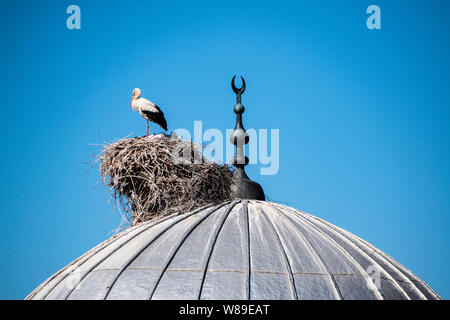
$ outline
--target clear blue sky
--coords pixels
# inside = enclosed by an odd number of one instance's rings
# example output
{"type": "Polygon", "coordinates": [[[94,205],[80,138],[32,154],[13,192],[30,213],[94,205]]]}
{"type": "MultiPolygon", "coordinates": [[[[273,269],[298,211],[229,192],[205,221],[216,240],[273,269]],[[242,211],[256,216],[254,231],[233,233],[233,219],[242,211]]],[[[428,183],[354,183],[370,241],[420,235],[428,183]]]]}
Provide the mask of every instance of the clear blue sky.
{"type": "Polygon", "coordinates": [[[99,147],[93,145],[128,135],[145,134],[145,123],[129,106],[132,88],[141,87],[144,95],[164,108],[170,131],[177,128],[192,129],[194,120],[202,120],[204,128],[234,128],[234,97],[229,84],[232,74],[243,74],[247,81],[247,90],[243,97],[245,108],[244,123],[247,128],[280,128],[280,172],[273,176],[259,176],[259,166],[249,168],[248,173],[263,186],[270,198],[319,216],[358,235],[391,255],[427,282],[445,298],[450,298],[449,254],[450,200],[450,58],[450,1],[427,1],[248,1],[78,1],[0,1],[0,76],[2,154],[0,161],[2,234],[1,238],[0,299],[22,299],[46,278],[109,236],[120,221],[120,214],[112,209],[108,193],[100,183],[97,165],[86,173],[99,147]],[[366,8],[371,4],[380,5],[382,13],[382,30],[366,29],[366,8]],[[72,3],[81,7],[81,30],[67,30],[66,9],[72,3]]]}

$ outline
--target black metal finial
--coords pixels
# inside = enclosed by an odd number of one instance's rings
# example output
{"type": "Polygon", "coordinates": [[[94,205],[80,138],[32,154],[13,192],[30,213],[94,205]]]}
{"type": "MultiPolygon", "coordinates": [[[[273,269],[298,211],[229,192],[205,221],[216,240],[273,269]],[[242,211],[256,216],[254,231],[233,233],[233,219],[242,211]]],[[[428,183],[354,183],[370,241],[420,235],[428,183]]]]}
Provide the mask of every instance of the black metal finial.
{"type": "Polygon", "coordinates": [[[236,146],[236,154],[231,162],[236,168],[234,175],[234,182],[231,188],[233,198],[248,199],[265,200],[264,192],[261,186],[257,183],[251,180],[247,175],[244,168],[249,162],[249,159],[245,156],[244,145],[249,143],[249,134],[245,131],[242,120],[242,114],[244,113],[245,109],[241,102],[241,95],[244,93],[246,86],[244,78],[241,75],[242,83],[242,88],[237,88],[234,83],[236,76],[234,76],[231,82],[232,88],[236,95],[236,104],[234,107],[234,111],[236,115],[236,123],[235,128],[230,137],[230,142],[236,146]]]}
{"type": "Polygon", "coordinates": [[[235,80],[236,76],[237,75],[233,76],[231,83],[233,91],[236,93],[236,104],[240,104],[241,102],[241,96],[245,91],[246,86],[244,78],[241,75],[242,84],[241,88],[237,88],[235,85],[235,80]]]}

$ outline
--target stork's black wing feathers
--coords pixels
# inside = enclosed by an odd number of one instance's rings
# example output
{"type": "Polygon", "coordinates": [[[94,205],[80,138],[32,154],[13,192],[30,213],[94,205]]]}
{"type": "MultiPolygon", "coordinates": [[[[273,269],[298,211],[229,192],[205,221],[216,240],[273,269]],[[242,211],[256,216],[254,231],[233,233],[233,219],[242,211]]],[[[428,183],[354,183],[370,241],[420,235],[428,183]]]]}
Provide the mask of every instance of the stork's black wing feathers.
{"type": "Polygon", "coordinates": [[[164,117],[164,113],[162,111],[159,107],[155,105],[155,108],[159,111],[157,112],[153,112],[146,110],[142,110],[142,111],[149,119],[151,121],[157,124],[166,131],[167,131],[167,123],[164,117]]]}
{"type": "Polygon", "coordinates": [[[163,115],[164,115],[163,111],[159,108],[160,107],[155,104],[154,106],[159,112],[160,113],[163,115]]]}

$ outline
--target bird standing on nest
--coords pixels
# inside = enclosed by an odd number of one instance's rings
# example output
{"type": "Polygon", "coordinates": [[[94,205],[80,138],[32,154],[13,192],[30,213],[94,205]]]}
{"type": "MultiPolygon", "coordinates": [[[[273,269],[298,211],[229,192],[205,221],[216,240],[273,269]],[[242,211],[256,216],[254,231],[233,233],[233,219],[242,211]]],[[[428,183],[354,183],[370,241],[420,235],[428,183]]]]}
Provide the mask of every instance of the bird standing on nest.
{"type": "Polygon", "coordinates": [[[132,99],[130,105],[134,110],[139,112],[143,118],[147,120],[147,132],[146,136],[148,139],[149,133],[149,120],[157,124],[167,132],[167,123],[164,117],[164,113],[162,111],[157,105],[150,101],[144,98],[140,98],[141,92],[140,88],[133,89],[132,99]]]}

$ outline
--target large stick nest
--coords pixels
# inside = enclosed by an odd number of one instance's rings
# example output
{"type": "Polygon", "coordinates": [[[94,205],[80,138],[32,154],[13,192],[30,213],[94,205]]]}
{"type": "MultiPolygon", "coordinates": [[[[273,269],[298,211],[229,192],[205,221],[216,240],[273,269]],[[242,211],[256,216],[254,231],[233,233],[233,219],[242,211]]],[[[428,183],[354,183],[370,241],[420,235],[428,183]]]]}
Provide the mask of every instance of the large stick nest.
{"type": "Polygon", "coordinates": [[[211,203],[215,204],[230,199],[230,187],[232,183],[232,172],[228,166],[206,161],[202,156],[201,150],[193,143],[184,141],[175,136],[171,137],[161,134],[147,138],[141,137],[125,139],[105,145],[102,152],[97,159],[100,163],[100,171],[104,185],[112,191],[114,200],[119,203],[126,221],[134,224],[145,221],[152,220],[177,212],[185,212],[211,203]]]}

